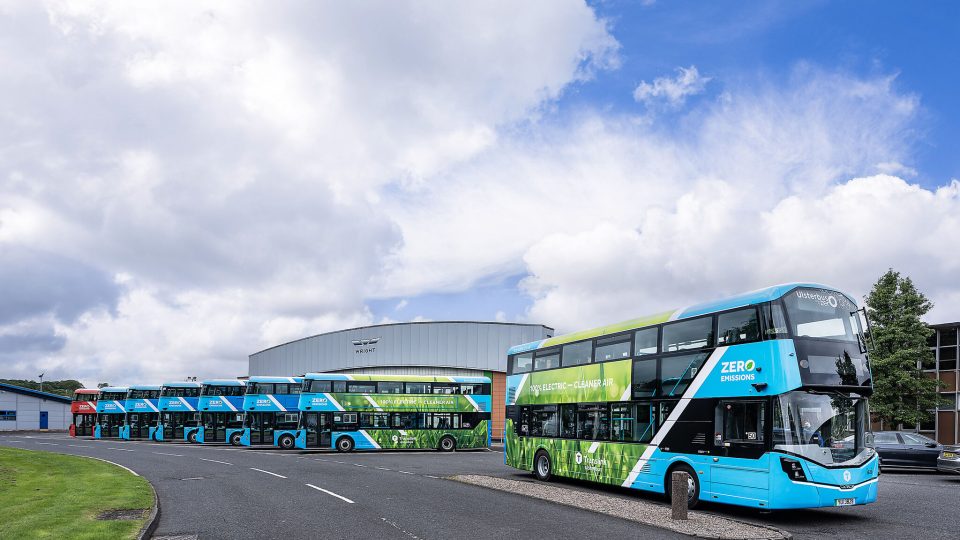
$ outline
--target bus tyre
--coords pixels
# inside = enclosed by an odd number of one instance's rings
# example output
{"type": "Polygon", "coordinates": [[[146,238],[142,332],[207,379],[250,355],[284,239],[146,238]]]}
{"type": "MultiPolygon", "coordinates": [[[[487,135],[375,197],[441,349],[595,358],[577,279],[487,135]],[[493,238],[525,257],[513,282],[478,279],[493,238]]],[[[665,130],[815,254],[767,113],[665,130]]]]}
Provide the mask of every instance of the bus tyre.
{"type": "Polygon", "coordinates": [[[685,472],[688,476],[688,490],[687,494],[688,508],[692,509],[696,507],[699,502],[700,488],[699,480],[693,469],[685,464],[680,464],[669,469],[665,478],[665,491],[668,502],[672,500],[672,472],[685,472]]]}
{"type": "Polygon", "coordinates": [[[279,447],[284,450],[289,450],[295,447],[295,442],[294,438],[290,435],[286,434],[279,437],[278,442],[279,447]]]}
{"type": "Polygon", "coordinates": [[[549,481],[552,476],[552,463],[548,453],[544,450],[540,450],[535,454],[533,471],[536,478],[542,481],[549,481]]]}
{"type": "Polygon", "coordinates": [[[197,433],[194,431],[188,435],[188,441],[191,443],[197,443],[197,433]]]}
{"type": "Polygon", "coordinates": [[[239,433],[233,433],[230,438],[230,444],[234,446],[239,446],[241,445],[241,441],[242,435],[239,433]]]}
{"type": "Polygon", "coordinates": [[[354,448],[354,444],[353,439],[347,436],[343,436],[337,440],[336,444],[336,448],[338,452],[344,453],[351,452],[354,448]]]}
{"type": "Polygon", "coordinates": [[[439,444],[439,450],[445,452],[451,452],[455,450],[456,444],[455,440],[450,435],[445,435],[440,439],[439,444]]]}

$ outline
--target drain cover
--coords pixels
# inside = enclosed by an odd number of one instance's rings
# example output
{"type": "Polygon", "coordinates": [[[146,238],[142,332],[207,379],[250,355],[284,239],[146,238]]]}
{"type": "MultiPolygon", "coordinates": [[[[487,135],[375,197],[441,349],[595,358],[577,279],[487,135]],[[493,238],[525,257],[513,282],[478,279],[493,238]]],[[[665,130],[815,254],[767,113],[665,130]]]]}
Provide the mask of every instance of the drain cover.
{"type": "Polygon", "coordinates": [[[96,518],[98,520],[138,520],[144,518],[147,510],[143,509],[116,509],[114,510],[109,510],[99,513],[96,518]]]}

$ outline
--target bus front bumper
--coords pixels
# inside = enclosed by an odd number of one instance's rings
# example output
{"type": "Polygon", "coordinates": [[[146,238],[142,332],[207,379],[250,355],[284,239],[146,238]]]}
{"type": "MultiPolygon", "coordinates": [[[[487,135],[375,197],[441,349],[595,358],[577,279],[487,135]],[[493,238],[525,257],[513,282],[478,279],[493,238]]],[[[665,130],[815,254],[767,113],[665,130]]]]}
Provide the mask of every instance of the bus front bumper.
{"type": "Polygon", "coordinates": [[[876,455],[861,466],[845,468],[826,468],[809,461],[794,459],[788,456],[784,456],[788,463],[792,461],[802,464],[802,474],[793,479],[785,469],[788,465],[781,466],[780,459],[771,460],[770,509],[780,509],[851,506],[868,504],[877,501],[879,473],[878,460],[876,455]]]}

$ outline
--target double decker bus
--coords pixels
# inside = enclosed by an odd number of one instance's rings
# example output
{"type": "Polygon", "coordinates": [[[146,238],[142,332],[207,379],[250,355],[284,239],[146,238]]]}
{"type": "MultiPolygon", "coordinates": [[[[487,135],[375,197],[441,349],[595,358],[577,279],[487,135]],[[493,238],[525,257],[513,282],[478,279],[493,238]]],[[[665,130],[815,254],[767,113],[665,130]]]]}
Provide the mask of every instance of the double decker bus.
{"type": "Polygon", "coordinates": [[[71,404],[72,422],[69,429],[70,437],[87,436],[85,437],[93,436],[94,425],[96,424],[96,405],[97,397],[100,391],[93,389],[77,389],[74,393],[71,404]]]}
{"type": "Polygon", "coordinates": [[[242,428],[230,428],[226,430],[228,439],[232,444],[245,446],[258,445],[271,445],[275,442],[274,430],[295,430],[299,420],[298,401],[303,377],[285,377],[253,376],[248,380],[243,400],[244,419],[242,428]]]}
{"type": "Polygon", "coordinates": [[[817,284],[791,283],[622,323],[512,347],[508,352],[507,413],[505,464],[534,473],[542,481],[556,475],[669,494],[672,471],[688,472],[688,501],[691,506],[702,500],[769,509],[827,507],[865,504],[877,500],[878,457],[864,440],[868,424],[867,398],[872,394],[872,380],[860,314],[855,302],[837,289],[817,284]]]}
{"type": "Polygon", "coordinates": [[[300,397],[300,424],[296,430],[275,430],[275,444],[283,448],[335,448],[339,451],[386,449],[436,449],[444,451],[488,447],[490,442],[491,380],[486,377],[462,377],[310,373],[306,375],[300,397]]]}
{"type": "Polygon", "coordinates": [[[96,404],[97,415],[93,435],[95,439],[119,438],[121,429],[125,420],[125,403],[128,387],[105,387],[100,389],[96,404]]]}
{"type": "Polygon", "coordinates": [[[159,402],[160,414],[157,425],[151,432],[151,438],[158,441],[183,441],[186,427],[195,426],[198,419],[197,408],[201,384],[196,382],[173,381],[162,384],[159,402]]]}
{"type": "Polygon", "coordinates": [[[227,429],[243,429],[243,402],[246,384],[242,381],[234,379],[203,380],[199,401],[199,408],[201,419],[197,426],[187,427],[185,431],[187,440],[196,443],[228,442],[227,429]]]}
{"type": "Polygon", "coordinates": [[[154,385],[134,385],[129,387],[125,402],[126,411],[124,424],[120,430],[120,438],[125,440],[150,438],[151,432],[158,420],[159,416],[158,403],[161,387],[154,385]]]}

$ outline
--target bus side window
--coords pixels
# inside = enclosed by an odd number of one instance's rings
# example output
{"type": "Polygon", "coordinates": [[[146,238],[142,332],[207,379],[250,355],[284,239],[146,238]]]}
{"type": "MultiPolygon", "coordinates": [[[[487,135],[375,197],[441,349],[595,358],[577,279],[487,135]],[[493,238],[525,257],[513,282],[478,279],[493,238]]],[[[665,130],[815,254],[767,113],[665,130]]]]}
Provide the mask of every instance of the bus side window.
{"type": "Polygon", "coordinates": [[[757,313],[754,307],[718,315],[718,345],[729,345],[737,343],[755,341],[760,338],[759,321],[757,317],[757,313]]]}
{"type": "Polygon", "coordinates": [[[745,444],[761,444],[764,439],[764,403],[759,401],[721,401],[717,407],[715,415],[715,426],[714,445],[719,446],[728,446],[732,443],[745,444]]]}
{"type": "Polygon", "coordinates": [[[333,393],[346,393],[346,381],[333,381],[333,393]]]}

